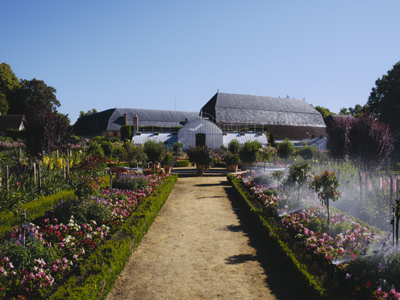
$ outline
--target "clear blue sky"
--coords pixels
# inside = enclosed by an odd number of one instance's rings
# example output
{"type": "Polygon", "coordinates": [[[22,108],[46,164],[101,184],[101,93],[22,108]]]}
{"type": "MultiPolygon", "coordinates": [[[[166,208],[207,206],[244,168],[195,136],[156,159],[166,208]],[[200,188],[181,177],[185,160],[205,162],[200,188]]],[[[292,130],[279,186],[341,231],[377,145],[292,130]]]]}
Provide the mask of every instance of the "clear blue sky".
{"type": "Polygon", "coordinates": [[[400,25],[399,20],[400,0],[274,1],[220,1],[216,0],[188,1],[102,1],[56,1],[17,1],[1,1],[0,36],[0,62],[8,63],[18,78],[42,80],[57,90],[56,96],[61,103],[60,112],[69,114],[72,124],[77,120],[80,111],[95,108],[99,111],[115,107],[175,110],[198,111],[217,91],[221,92],[305,99],[309,104],[325,106],[335,113],[341,108],[366,103],[376,79],[387,73],[400,59],[400,25]]]}

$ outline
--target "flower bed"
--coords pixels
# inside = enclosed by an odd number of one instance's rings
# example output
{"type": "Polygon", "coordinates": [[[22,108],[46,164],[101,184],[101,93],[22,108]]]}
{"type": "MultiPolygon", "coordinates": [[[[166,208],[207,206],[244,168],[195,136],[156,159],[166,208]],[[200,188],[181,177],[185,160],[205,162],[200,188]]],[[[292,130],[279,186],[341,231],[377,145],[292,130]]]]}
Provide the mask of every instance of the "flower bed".
{"type": "MultiPolygon", "coordinates": [[[[1,246],[0,259],[0,295],[9,299],[37,299],[46,298],[58,288],[69,277],[73,277],[82,264],[91,259],[92,255],[99,249],[111,249],[103,243],[113,238],[122,229],[124,224],[132,214],[160,185],[166,179],[165,175],[150,175],[145,177],[147,185],[142,189],[133,190],[112,189],[112,198],[110,189],[103,189],[99,195],[84,199],[71,198],[58,204],[43,217],[38,219],[23,228],[15,226],[14,230],[5,237],[1,246]]],[[[125,250],[123,258],[117,255],[124,263],[129,256],[125,250]]],[[[115,262],[121,268],[121,262],[115,262]]],[[[120,248],[114,245],[115,250],[120,248]]],[[[119,247],[125,247],[121,243],[119,247]]],[[[132,248],[128,246],[128,251],[132,248]]]]}
{"type": "MultiPolygon", "coordinates": [[[[330,217],[331,225],[328,230],[326,208],[313,199],[304,199],[300,211],[289,213],[291,209],[286,205],[282,204],[281,198],[266,194],[274,187],[269,184],[256,184],[254,177],[236,178],[230,177],[231,181],[239,180],[247,189],[249,193],[263,205],[263,213],[259,213],[269,230],[294,263],[298,269],[315,289],[319,291],[322,297],[334,299],[340,298],[361,299],[400,299],[400,293],[394,288],[400,285],[398,277],[400,261],[399,254],[390,245],[390,235],[375,229],[336,210],[330,217]]],[[[241,185],[236,185],[239,189],[241,185]]]]}

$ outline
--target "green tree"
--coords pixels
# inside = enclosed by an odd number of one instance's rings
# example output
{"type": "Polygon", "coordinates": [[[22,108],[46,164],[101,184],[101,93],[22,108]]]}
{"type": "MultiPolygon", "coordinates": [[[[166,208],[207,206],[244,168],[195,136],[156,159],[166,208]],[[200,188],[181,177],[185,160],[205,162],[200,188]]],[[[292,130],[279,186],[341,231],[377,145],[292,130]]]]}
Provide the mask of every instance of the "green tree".
{"type": "Polygon", "coordinates": [[[369,111],[369,107],[367,103],[363,106],[359,105],[361,104],[356,104],[354,108],[351,107],[347,108],[341,108],[339,114],[340,115],[350,115],[356,117],[358,117],[364,114],[368,111],[369,111]]]}
{"type": "Polygon", "coordinates": [[[309,162],[303,162],[301,163],[297,163],[291,164],[293,165],[289,167],[289,172],[285,181],[285,184],[291,186],[297,186],[298,194],[298,202],[300,202],[300,191],[303,186],[308,185],[312,178],[312,176],[310,172],[311,168],[309,162]]]}
{"type": "Polygon", "coordinates": [[[314,106],[316,107],[312,106],[323,116],[321,117],[325,118],[331,115],[332,113],[332,115],[336,115],[336,114],[331,112],[328,108],[325,108],[321,106],[314,106]]]}
{"type": "Polygon", "coordinates": [[[354,108],[351,108],[350,106],[349,111],[351,116],[358,117],[368,112],[369,110],[369,108],[368,104],[366,104],[363,106],[359,105],[361,104],[356,104],[354,108]]]}
{"type": "Polygon", "coordinates": [[[0,92],[0,111],[2,115],[6,115],[9,109],[9,106],[6,95],[0,92]]]}
{"type": "Polygon", "coordinates": [[[248,163],[251,164],[257,161],[259,157],[259,150],[262,146],[262,145],[259,141],[255,140],[251,141],[247,141],[240,150],[239,152],[240,158],[244,163],[248,163]]]}
{"type": "Polygon", "coordinates": [[[47,86],[42,80],[38,80],[34,78],[35,79],[29,80],[22,79],[20,88],[16,91],[12,98],[12,101],[9,101],[10,108],[9,110],[9,114],[26,114],[29,110],[33,109],[51,111],[56,111],[57,107],[61,106],[60,102],[57,99],[55,93],[56,93],[56,89],[50,86],[47,86]]]}
{"type": "Polygon", "coordinates": [[[9,65],[4,62],[0,65],[0,111],[3,115],[7,113],[11,103],[17,98],[17,94],[21,87],[21,85],[18,79],[11,69],[9,65]]]}
{"type": "Polygon", "coordinates": [[[81,117],[94,114],[98,112],[94,107],[92,110],[89,110],[85,113],[84,111],[80,111],[80,116],[78,117],[81,117]]]}
{"type": "Polygon", "coordinates": [[[162,155],[164,154],[165,150],[165,149],[162,142],[157,142],[153,140],[149,140],[144,143],[144,152],[147,156],[149,160],[153,163],[153,170],[155,170],[155,166],[156,162],[161,162],[162,155]]]}
{"type": "Polygon", "coordinates": [[[398,117],[400,113],[400,61],[394,65],[392,69],[387,72],[387,75],[383,75],[382,78],[378,78],[375,82],[375,87],[373,87],[367,102],[370,108],[370,111],[373,116],[378,118],[379,121],[388,124],[390,127],[391,131],[396,132],[400,130],[400,118],[398,117]]]}
{"type": "Polygon", "coordinates": [[[120,129],[121,141],[126,142],[124,141],[128,141],[130,142],[132,138],[132,132],[131,125],[122,125],[120,129]]]}
{"type": "Polygon", "coordinates": [[[337,190],[340,185],[336,176],[336,173],[328,170],[324,170],[320,175],[314,175],[312,182],[310,184],[310,189],[315,191],[323,204],[327,207],[328,217],[328,230],[329,228],[330,218],[329,201],[330,199],[334,201],[338,201],[339,197],[341,197],[341,193],[337,190]]]}
{"type": "Polygon", "coordinates": [[[240,144],[238,140],[236,139],[234,139],[230,141],[228,145],[228,149],[231,153],[235,154],[239,152],[240,146],[240,144]]]}
{"type": "Polygon", "coordinates": [[[277,153],[280,158],[285,159],[285,168],[286,170],[287,159],[292,155],[294,151],[294,147],[292,143],[288,138],[285,138],[283,142],[279,143],[277,146],[277,153]]]}
{"type": "Polygon", "coordinates": [[[340,115],[350,115],[351,114],[349,110],[346,108],[341,108],[339,114],[340,115]]]}

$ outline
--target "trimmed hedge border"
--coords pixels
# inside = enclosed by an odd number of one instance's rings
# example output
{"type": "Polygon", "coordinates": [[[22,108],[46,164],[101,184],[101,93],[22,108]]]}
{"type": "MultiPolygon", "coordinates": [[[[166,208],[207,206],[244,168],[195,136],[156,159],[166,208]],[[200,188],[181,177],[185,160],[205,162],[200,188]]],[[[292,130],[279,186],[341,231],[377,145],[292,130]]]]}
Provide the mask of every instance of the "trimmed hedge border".
{"type": "Polygon", "coordinates": [[[232,174],[227,175],[228,180],[238,192],[243,200],[249,208],[253,216],[261,222],[263,227],[266,231],[266,238],[270,239],[272,243],[271,247],[275,247],[285,257],[287,257],[287,261],[293,268],[296,272],[299,278],[304,284],[310,288],[310,299],[330,299],[327,290],[309,273],[304,265],[300,263],[296,255],[291,249],[290,245],[281,240],[279,233],[280,231],[274,218],[268,217],[264,214],[262,205],[252,196],[232,174]]]}
{"type": "Polygon", "coordinates": [[[107,295],[112,289],[119,275],[122,271],[131,254],[138,246],[171,193],[178,178],[177,174],[166,178],[162,184],[139,206],[112,237],[101,245],[81,263],[72,276],[55,291],[48,299],[105,299],[107,295]]]}
{"type": "MultiPolygon", "coordinates": [[[[65,190],[46,197],[42,197],[37,200],[24,204],[21,208],[26,210],[27,222],[33,221],[37,218],[42,217],[46,211],[51,210],[54,205],[58,204],[61,200],[66,201],[70,197],[74,195],[74,192],[71,190],[65,190]]],[[[13,212],[4,212],[0,214],[0,236],[2,237],[13,230],[14,227],[21,224],[21,219],[19,215],[18,216],[13,212]]]]}

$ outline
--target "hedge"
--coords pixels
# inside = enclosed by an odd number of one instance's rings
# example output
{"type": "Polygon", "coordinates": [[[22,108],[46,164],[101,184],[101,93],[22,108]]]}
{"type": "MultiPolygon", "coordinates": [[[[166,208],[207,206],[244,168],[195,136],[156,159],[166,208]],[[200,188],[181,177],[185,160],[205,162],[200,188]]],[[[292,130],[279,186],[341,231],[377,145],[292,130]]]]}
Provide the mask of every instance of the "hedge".
{"type": "MultiPolygon", "coordinates": [[[[27,223],[35,219],[43,216],[47,210],[51,210],[54,205],[58,204],[62,200],[64,201],[75,194],[72,190],[65,190],[60,192],[46,197],[42,197],[37,200],[24,204],[21,208],[26,210],[27,223]]],[[[0,214],[0,236],[2,237],[13,230],[14,227],[21,224],[21,217],[13,212],[4,212],[0,214]]]]}
{"type": "Polygon", "coordinates": [[[175,163],[174,167],[188,167],[190,164],[189,160],[179,160],[175,163]]]}
{"type": "Polygon", "coordinates": [[[112,289],[130,256],[139,244],[168,198],[178,178],[176,174],[166,178],[164,182],[139,206],[112,237],[96,249],[88,258],[84,260],[69,279],[60,286],[48,299],[105,299],[107,295],[112,289]]]}
{"type": "Polygon", "coordinates": [[[263,206],[244,188],[239,180],[232,174],[228,174],[227,177],[233,186],[238,192],[243,200],[250,209],[253,216],[261,222],[266,233],[266,238],[271,241],[271,247],[273,247],[282,254],[281,256],[286,258],[286,263],[289,263],[297,273],[298,277],[304,284],[310,288],[310,299],[330,299],[327,291],[320,281],[309,273],[305,265],[300,262],[296,253],[292,251],[293,244],[292,246],[282,240],[281,237],[282,232],[278,225],[277,221],[273,217],[269,217],[264,213],[263,206]]]}

